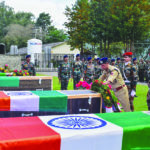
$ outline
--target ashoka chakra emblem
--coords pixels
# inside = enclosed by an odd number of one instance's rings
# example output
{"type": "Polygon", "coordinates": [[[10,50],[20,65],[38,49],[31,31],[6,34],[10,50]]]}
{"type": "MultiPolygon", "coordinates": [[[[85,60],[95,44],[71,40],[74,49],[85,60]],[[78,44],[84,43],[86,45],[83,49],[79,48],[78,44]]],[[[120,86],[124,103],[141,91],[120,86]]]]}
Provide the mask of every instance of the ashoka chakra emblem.
{"type": "Polygon", "coordinates": [[[62,117],[58,117],[50,120],[50,122],[49,120],[47,124],[50,126],[58,128],[67,129],[94,129],[104,127],[107,123],[107,122],[101,119],[95,117],[81,116],[64,116],[62,117]]]}

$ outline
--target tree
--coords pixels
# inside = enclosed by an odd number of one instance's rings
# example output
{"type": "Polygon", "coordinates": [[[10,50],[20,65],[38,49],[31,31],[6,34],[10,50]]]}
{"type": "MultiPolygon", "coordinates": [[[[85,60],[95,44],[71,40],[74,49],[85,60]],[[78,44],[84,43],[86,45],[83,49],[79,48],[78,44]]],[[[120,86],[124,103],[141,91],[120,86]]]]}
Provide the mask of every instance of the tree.
{"type": "Polygon", "coordinates": [[[43,31],[47,32],[47,29],[51,26],[52,22],[51,17],[48,13],[43,13],[45,12],[41,13],[40,14],[36,22],[36,26],[39,27],[41,27],[43,31]]]}
{"type": "Polygon", "coordinates": [[[48,33],[46,35],[45,43],[61,42],[65,41],[67,39],[67,35],[65,34],[63,30],[59,30],[53,26],[51,26],[50,28],[49,26],[48,33]]]}
{"type": "Polygon", "coordinates": [[[7,46],[7,51],[9,51],[10,46],[13,45],[18,45],[18,47],[25,47],[27,43],[27,40],[31,38],[32,29],[33,27],[32,25],[28,25],[25,27],[21,25],[17,24],[12,24],[10,25],[6,28],[7,32],[7,33],[3,40],[4,42],[7,46]]]}
{"type": "Polygon", "coordinates": [[[29,12],[30,13],[24,12],[19,12],[15,14],[15,19],[14,23],[16,24],[20,24],[21,25],[26,26],[30,24],[34,24],[34,18],[35,18],[33,14],[29,12]]]}
{"type": "Polygon", "coordinates": [[[84,51],[84,47],[87,42],[88,42],[89,36],[89,28],[88,24],[89,20],[89,1],[87,0],[77,0],[77,1],[73,6],[72,8],[66,7],[66,9],[65,13],[68,19],[68,22],[65,22],[65,26],[68,28],[68,32],[67,32],[69,36],[69,44],[70,44],[72,48],[79,48],[81,51],[81,55],[82,55],[84,51]]]}
{"type": "Polygon", "coordinates": [[[15,19],[14,12],[13,8],[10,7],[5,5],[5,2],[4,1],[0,3],[0,41],[1,43],[2,39],[6,34],[5,27],[11,24],[14,19],[15,19]]]}

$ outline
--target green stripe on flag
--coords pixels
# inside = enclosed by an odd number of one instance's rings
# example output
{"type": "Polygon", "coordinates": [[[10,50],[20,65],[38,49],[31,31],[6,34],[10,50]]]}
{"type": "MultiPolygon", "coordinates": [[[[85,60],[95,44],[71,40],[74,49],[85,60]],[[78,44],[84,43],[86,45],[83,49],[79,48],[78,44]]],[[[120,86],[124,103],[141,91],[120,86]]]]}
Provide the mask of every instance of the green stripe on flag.
{"type": "Polygon", "coordinates": [[[146,114],[142,112],[129,112],[125,113],[114,113],[98,114],[96,115],[106,120],[119,126],[123,128],[123,137],[122,150],[134,150],[143,149],[147,150],[149,148],[150,150],[150,141],[149,143],[150,135],[150,115],[146,114]]]}
{"type": "Polygon", "coordinates": [[[40,97],[39,108],[40,111],[45,111],[60,112],[67,112],[67,95],[61,93],[57,91],[33,91],[31,92],[39,96],[40,97]]]}
{"type": "Polygon", "coordinates": [[[0,76],[6,76],[6,73],[0,73],[0,76]]]}
{"type": "Polygon", "coordinates": [[[19,87],[19,77],[0,77],[0,87],[19,87]]]}

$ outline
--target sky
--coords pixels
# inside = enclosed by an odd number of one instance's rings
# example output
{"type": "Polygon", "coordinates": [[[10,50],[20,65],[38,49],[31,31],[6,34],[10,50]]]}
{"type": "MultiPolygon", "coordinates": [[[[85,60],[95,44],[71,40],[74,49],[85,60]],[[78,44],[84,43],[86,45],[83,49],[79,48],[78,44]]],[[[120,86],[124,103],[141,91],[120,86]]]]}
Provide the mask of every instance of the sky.
{"type": "MultiPolygon", "coordinates": [[[[67,22],[67,19],[64,13],[65,11],[66,6],[67,6],[71,7],[75,2],[77,0],[5,0],[5,4],[11,6],[9,7],[13,7],[15,12],[22,11],[26,12],[30,12],[34,14],[36,18],[38,17],[41,12],[45,12],[50,14],[51,18],[53,21],[53,25],[59,29],[64,29],[65,27],[63,25],[66,20],[67,22]]],[[[4,0],[0,0],[0,2],[2,1],[4,0]]]]}

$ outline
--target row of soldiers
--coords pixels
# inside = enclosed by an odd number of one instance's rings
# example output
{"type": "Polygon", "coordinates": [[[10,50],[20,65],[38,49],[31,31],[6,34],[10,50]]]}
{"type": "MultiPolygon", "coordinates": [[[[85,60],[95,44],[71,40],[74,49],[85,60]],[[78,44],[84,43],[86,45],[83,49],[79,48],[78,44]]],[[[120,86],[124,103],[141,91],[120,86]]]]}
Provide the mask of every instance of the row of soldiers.
{"type": "MultiPolygon", "coordinates": [[[[135,67],[137,72],[138,80],[138,81],[142,82],[146,81],[147,83],[149,79],[149,68],[150,62],[149,60],[143,61],[143,59],[139,59],[141,60],[139,61],[138,62],[136,58],[133,58],[133,64],[135,67]]],[[[120,58],[117,58],[117,64],[115,60],[116,59],[112,59],[110,63],[112,66],[116,66],[118,68],[122,71],[123,66],[124,62],[124,59],[121,60],[120,58]]]]}
{"type": "Polygon", "coordinates": [[[133,101],[135,96],[136,96],[136,86],[138,79],[138,69],[137,60],[136,58],[132,59],[132,52],[128,52],[123,55],[124,59],[124,64],[120,58],[117,58],[117,63],[113,63],[116,61],[112,60],[111,59],[111,63],[110,63],[108,58],[104,57],[103,59],[98,58],[93,62],[91,57],[88,57],[87,61],[88,62],[84,63],[80,60],[80,55],[78,54],[76,55],[76,59],[73,63],[73,65],[71,65],[68,61],[68,57],[66,54],[64,57],[64,62],[60,64],[59,68],[58,69],[58,76],[61,83],[61,90],[67,90],[68,82],[70,78],[73,78],[74,82],[74,89],[76,89],[76,85],[81,79],[82,78],[89,83],[91,83],[94,79],[98,79],[105,80],[114,87],[113,91],[114,90],[116,95],[120,101],[125,111],[134,111],[133,101]],[[124,89],[128,87],[128,90],[124,89]],[[128,97],[127,94],[127,90],[128,92],[128,97]],[[128,101],[129,98],[129,103],[128,101]]]}

